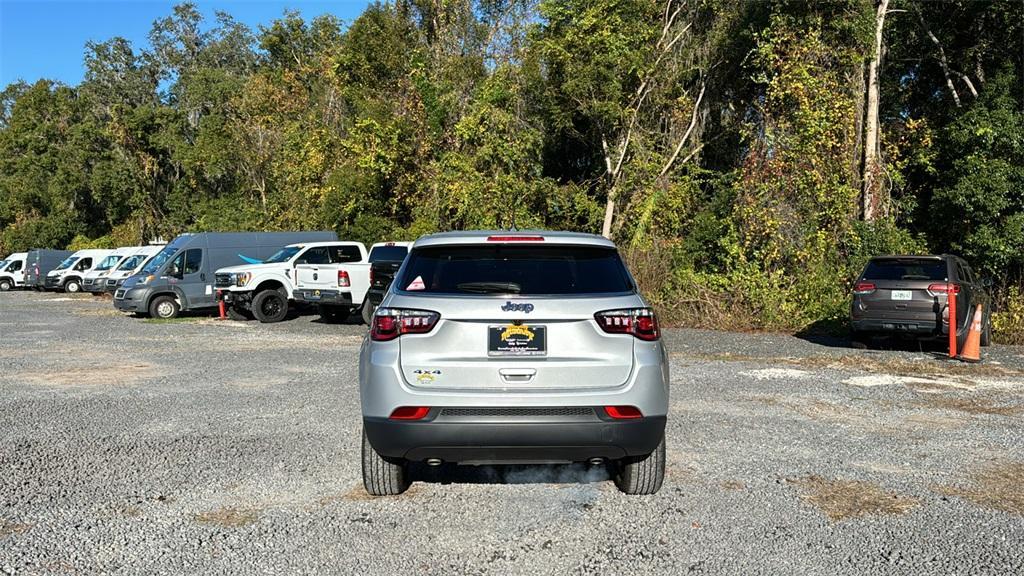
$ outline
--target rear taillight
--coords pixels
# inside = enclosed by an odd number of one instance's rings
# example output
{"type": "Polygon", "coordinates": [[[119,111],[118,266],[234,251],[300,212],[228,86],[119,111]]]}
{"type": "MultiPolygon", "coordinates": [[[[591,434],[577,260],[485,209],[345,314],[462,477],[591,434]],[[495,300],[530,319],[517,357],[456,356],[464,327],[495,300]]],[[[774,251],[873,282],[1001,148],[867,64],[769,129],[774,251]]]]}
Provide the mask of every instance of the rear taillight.
{"type": "Polygon", "coordinates": [[[875,292],[877,287],[874,283],[870,282],[857,282],[853,289],[853,293],[857,295],[866,295],[875,292]]]}
{"type": "Polygon", "coordinates": [[[430,332],[439,320],[440,314],[431,311],[390,308],[383,308],[377,310],[374,316],[370,332],[371,340],[380,341],[389,341],[405,334],[421,334],[430,332]]]}
{"type": "Polygon", "coordinates": [[[642,418],[643,416],[640,410],[634,406],[605,406],[604,409],[609,417],[615,419],[635,419],[642,418]]]}
{"type": "Polygon", "coordinates": [[[941,283],[931,283],[927,289],[928,293],[932,296],[948,296],[951,288],[954,295],[959,294],[960,286],[955,284],[941,283]]]}
{"type": "Polygon", "coordinates": [[[642,340],[649,341],[657,340],[660,336],[658,324],[655,314],[650,308],[637,308],[633,309],[612,310],[595,313],[595,319],[604,332],[616,334],[630,334],[642,340]]]}
{"type": "Polygon", "coordinates": [[[350,287],[351,285],[349,275],[347,271],[343,270],[339,270],[337,273],[337,285],[340,287],[350,287]]]}
{"type": "Polygon", "coordinates": [[[395,409],[391,414],[389,418],[399,420],[419,420],[424,418],[429,414],[430,408],[425,406],[404,406],[395,409]]]}
{"type": "Polygon", "coordinates": [[[371,286],[373,285],[374,277],[372,266],[369,271],[369,283],[371,286]]]}

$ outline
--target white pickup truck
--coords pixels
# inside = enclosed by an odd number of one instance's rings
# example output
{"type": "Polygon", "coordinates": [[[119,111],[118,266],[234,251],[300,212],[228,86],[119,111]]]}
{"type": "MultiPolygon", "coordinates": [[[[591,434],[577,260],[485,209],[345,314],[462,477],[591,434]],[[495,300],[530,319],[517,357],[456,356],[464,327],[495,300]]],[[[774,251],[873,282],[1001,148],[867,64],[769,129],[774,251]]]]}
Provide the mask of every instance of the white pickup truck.
{"type": "Polygon", "coordinates": [[[290,300],[313,301],[303,296],[308,292],[309,282],[318,283],[327,272],[319,273],[319,267],[333,267],[329,284],[335,287],[341,273],[336,270],[344,269],[350,283],[354,280],[364,286],[358,296],[357,302],[361,303],[368,283],[369,266],[366,262],[367,251],[363,243],[353,242],[330,241],[292,244],[285,247],[262,263],[218,269],[215,274],[215,285],[220,297],[224,302],[227,314],[234,320],[248,320],[250,314],[262,323],[279,322],[287,316],[290,300]]]}
{"type": "Polygon", "coordinates": [[[332,322],[345,320],[354,312],[361,309],[365,301],[370,285],[370,258],[363,244],[358,244],[362,250],[358,259],[333,258],[328,262],[308,262],[296,265],[296,288],[294,294],[294,300],[316,304],[323,321],[332,322]]]}

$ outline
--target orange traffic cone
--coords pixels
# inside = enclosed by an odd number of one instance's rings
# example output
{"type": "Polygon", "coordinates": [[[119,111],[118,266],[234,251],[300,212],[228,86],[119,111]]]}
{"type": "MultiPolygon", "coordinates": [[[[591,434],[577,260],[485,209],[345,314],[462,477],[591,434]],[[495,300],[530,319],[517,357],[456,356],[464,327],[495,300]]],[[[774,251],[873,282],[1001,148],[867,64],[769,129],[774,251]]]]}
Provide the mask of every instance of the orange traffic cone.
{"type": "Polygon", "coordinates": [[[970,362],[980,362],[980,344],[982,321],[982,305],[978,304],[973,319],[970,325],[968,335],[962,351],[958,358],[963,361],[970,362]]]}

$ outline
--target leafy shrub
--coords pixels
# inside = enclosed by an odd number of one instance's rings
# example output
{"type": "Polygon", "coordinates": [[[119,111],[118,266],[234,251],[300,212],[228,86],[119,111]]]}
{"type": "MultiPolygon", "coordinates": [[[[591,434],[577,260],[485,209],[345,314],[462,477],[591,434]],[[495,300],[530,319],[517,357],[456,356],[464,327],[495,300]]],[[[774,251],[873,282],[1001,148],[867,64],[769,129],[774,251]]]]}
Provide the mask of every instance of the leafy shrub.
{"type": "Polygon", "coordinates": [[[991,315],[991,324],[993,332],[993,339],[1000,344],[1024,345],[1024,289],[1016,287],[1007,292],[1001,304],[991,315]]]}

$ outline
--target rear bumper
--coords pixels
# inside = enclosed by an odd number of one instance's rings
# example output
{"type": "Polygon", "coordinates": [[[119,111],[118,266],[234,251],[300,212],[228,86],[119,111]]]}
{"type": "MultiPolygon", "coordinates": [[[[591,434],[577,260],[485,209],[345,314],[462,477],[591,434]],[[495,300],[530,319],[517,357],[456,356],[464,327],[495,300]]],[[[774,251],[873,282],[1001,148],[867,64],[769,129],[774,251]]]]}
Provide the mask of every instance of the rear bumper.
{"type": "Polygon", "coordinates": [[[296,289],[293,293],[293,299],[297,301],[342,306],[353,306],[351,293],[334,290],[296,289]]]}
{"type": "Polygon", "coordinates": [[[371,289],[367,291],[366,298],[370,303],[371,305],[375,307],[379,306],[383,299],[385,294],[385,290],[379,289],[375,289],[371,288],[371,289]]]}
{"type": "Polygon", "coordinates": [[[948,330],[947,324],[938,322],[932,317],[928,319],[900,318],[896,319],[888,318],[867,318],[851,319],[851,327],[856,332],[905,334],[921,336],[945,334],[948,330]]]}
{"type": "Polygon", "coordinates": [[[521,418],[478,418],[446,417],[435,407],[429,420],[413,422],[364,417],[364,426],[369,442],[377,452],[386,457],[417,461],[435,457],[448,462],[473,464],[582,462],[594,458],[618,459],[630,456],[641,456],[652,453],[663,439],[666,416],[656,416],[620,421],[604,420],[595,415],[584,419],[552,420],[521,418]]]}

